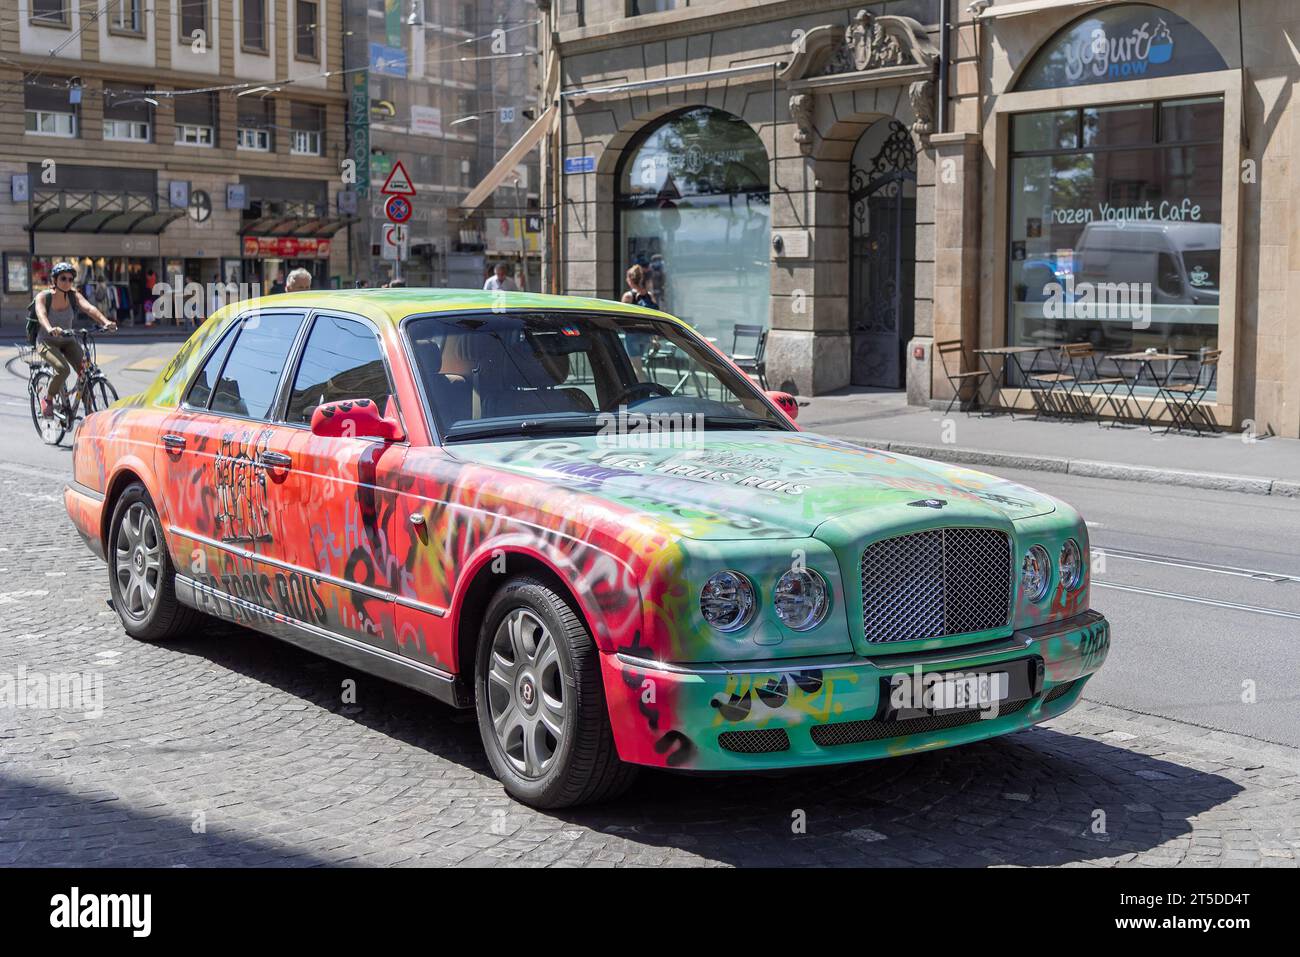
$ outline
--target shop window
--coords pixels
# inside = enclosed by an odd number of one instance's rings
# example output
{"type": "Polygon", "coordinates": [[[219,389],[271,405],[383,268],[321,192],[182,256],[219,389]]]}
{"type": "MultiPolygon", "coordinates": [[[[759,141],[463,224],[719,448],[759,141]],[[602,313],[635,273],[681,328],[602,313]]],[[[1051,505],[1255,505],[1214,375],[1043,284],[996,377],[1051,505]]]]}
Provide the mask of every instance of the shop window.
{"type": "Polygon", "coordinates": [[[295,53],[297,58],[302,60],[319,61],[317,12],[319,4],[306,0],[298,0],[295,4],[295,53]]]}
{"type": "Polygon", "coordinates": [[[71,138],[79,136],[79,123],[78,106],[71,103],[69,89],[38,81],[26,83],[24,90],[24,128],[27,134],[71,138]]]}
{"type": "MultiPolygon", "coordinates": [[[[1016,115],[1012,118],[1009,223],[1009,344],[1045,346],[1088,341],[1101,353],[1127,353],[1152,348],[1193,356],[1218,344],[1224,105],[1221,96],[1016,115]],[[1051,146],[1051,142],[1080,144],[1076,147],[1051,146]],[[1072,123],[1079,133],[1077,139],[1067,132],[1072,123]]],[[[1179,374],[1193,374],[1196,363],[1186,363],[1179,374]]]]}
{"type": "Polygon", "coordinates": [[[768,157],[761,140],[746,122],[730,114],[707,107],[695,107],[670,115],[640,134],[627,149],[619,169],[617,201],[619,239],[614,288],[620,297],[627,288],[624,275],[633,264],[641,266],[649,292],[660,308],[693,324],[702,335],[713,337],[729,350],[734,323],[766,325],[769,317],[770,265],[770,206],[768,157]]]}
{"type": "Polygon", "coordinates": [[[285,417],[288,423],[309,423],[316,407],[324,403],[348,399],[371,399],[382,413],[392,391],[376,335],[369,327],[358,321],[329,316],[319,316],[313,323],[295,378],[285,417]]]}
{"type": "Polygon", "coordinates": [[[268,52],[267,33],[266,0],[241,0],[242,30],[241,36],[243,49],[248,52],[263,53],[268,52]]]}

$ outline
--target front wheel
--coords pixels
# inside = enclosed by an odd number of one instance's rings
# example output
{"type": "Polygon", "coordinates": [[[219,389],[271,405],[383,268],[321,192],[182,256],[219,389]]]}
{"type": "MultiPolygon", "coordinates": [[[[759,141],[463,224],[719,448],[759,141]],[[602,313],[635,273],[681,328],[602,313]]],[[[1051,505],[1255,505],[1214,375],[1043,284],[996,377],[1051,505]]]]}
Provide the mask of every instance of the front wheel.
{"type": "Polygon", "coordinates": [[[127,633],[138,640],[163,641],[178,636],[193,624],[198,613],[178,602],[175,592],[175,574],[163,535],[161,521],[145,487],[137,482],[128,486],[116,502],[111,519],[107,552],[113,605],[127,633]]]}
{"type": "Polygon", "coordinates": [[[96,375],[90,382],[87,389],[86,402],[86,414],[106,409],[118,400],[118,394],[109,380],[101,375],[96,375]]]}
{"type": "Polygon", "coordinates": [[[476,703],[481,735],[493,770],[511,796],[536,808],[561,808],[610,798],[627,789],[637,769],[620,761],[614,745],[600,671],[598,651],[585,624],[567,600],[545,584],[530,577],[516,577],[501,587],[489,605],[480,634],[476,667],[476,703]]]}

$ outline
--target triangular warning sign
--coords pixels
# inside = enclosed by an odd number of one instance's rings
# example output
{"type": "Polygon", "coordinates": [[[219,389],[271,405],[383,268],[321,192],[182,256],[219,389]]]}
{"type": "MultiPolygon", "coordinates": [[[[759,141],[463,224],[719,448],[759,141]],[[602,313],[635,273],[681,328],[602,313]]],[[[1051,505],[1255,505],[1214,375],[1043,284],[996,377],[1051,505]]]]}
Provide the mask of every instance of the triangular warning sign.
{"type": "Polygon", "coordinates": [[[416,191],[402,162],[400,160],[395,163],[382,188],[381,193],[391,195],[415,195],[416,191]]]}

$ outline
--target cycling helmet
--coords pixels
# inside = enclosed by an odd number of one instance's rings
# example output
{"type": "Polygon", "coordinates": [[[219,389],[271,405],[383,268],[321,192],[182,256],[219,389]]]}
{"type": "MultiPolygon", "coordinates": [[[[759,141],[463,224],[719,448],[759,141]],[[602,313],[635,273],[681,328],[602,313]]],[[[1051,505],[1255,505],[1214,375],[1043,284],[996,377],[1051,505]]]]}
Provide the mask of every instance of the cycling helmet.
{"type": "Polygon", "coordinates": [[[53,283],[61,273],[68,272],[75,278],[77,271],[76,267],[71,263],[66,261],[55,264],[50,271],[50,279],[53,283]]]}

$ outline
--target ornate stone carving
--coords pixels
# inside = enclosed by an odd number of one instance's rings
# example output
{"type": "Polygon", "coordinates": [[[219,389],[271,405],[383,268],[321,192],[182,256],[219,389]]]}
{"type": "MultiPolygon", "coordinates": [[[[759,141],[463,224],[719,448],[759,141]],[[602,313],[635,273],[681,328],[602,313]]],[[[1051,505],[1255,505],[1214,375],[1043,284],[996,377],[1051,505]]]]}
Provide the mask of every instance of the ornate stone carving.
{"type": "Polygon", "coordinates": [[[843,37],[835,46],[830,58],[818,75],[824,75],[857,72],[884,67],[901,65],[916,61],[904,48],[897,37],[887,32],[884,25],[871,13],[864,9],[856,14],[851,24],[845,29],[843,37]]]}
{"type": "Polygon", "coordinates": [[[914,117],[911,132],[922,145],[933,131],[935,114],[934,84],[932,80],[927,79],[912,83],[909,88],[909,97],[914,117]]]}
{"type": "Polygon", "coordinates": [[[813,119],[814,99],[811,94],[800,93],[789,97],[789,109],[792,119],[796,125],[795,140],[799,145],[802,154],[811,155],[814,141],[814,123],[813,119]]]}

